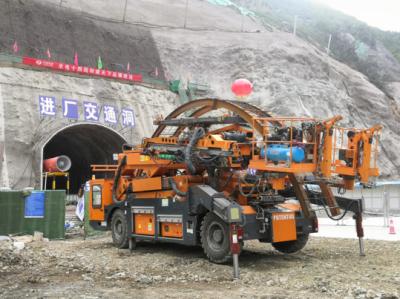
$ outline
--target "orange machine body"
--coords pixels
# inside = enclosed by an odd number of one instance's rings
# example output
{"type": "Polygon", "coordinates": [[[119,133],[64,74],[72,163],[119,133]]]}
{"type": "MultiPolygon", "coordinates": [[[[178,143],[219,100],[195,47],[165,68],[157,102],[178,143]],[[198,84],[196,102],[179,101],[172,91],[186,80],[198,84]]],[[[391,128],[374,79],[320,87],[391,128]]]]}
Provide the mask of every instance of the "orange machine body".
{"type": "Polygon", "coordinates": [[[154,215],[152,214],[134,214],[134,221],[135,225],[134,230],[133,232],[137,234],[144,235],[154,235],[155,231],[155,222],[154,215]]]}
{"type": "Polygon", "coordinates": [[[89,218],[93,227],[106,224],[106,228],[112,228],[112,223],[129,223],[129,240],[167,241],[189,245],[196,245],[203,241],[204,225],[213,225],[211,214],[226,222],[208,231],[219,241],[225,227],[243,230],[243,240],[257,239],[274,244],[305,239],[298,236],[317,231],[317,216],[311,203],[325,206],[332,216],[340,214],[340,209],[351,207],[358,216],[362,210],[362,204],[357,206],[349,199],[336,200],[332,187],[350,190],[358,180],[365,185],[379,174],[376,163],[380,126],[364,129],[342,128],[337,125],[342,117],[336,116],[327,120],[295,117],[272,117],[270,113],[245,102],[213,99],[202,99],[184,103],[163,120],[157,120],[158,127],[151,138],[145,138],[141,144],[136,146],[125,145],[115,165],[92,165],[93,173],[100,178],[91,179],[90,206],[89,218]],[[222,108],[222,116],[204,116],[210,112],[216,112],[222,108]],[[126,216],[126,222],[116,218],[122,215],[118,210],[122,210],[126,216]],[[309,190],[308,184],[318,187],[318,192],[309,190]],[[278,149],[276,157],[267,150],[278,149]],[[293,155],[300,152],[301,159],[293,155]],[[294,197],[299,203],[290,202],[294,197]]]}
{"type": "Polygon", "coordinates": [[[296,225],[295,218],[295,212],[289,211],[291,212],[273,212],[272,215],[273,243],[280,242],[292,241],[297,239],[296,225]]]}

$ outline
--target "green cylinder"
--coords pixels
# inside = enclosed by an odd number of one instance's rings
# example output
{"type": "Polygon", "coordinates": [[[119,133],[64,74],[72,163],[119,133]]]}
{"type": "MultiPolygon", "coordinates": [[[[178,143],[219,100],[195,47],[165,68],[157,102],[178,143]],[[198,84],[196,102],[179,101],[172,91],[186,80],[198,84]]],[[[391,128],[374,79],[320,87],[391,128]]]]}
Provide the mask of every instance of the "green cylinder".
{"type": "Polygon", "coordinates": [[[168,160],[172,160],[172,161],[176,160],[176,156],[171,154],[160,154],[156,157],[158,157],[158,159],[168,160]]]}

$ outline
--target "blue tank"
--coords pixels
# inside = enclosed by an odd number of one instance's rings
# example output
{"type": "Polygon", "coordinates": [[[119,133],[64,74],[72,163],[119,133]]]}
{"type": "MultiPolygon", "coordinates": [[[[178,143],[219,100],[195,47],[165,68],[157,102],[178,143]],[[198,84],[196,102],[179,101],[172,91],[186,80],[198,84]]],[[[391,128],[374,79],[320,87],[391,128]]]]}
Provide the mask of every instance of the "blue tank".
{"type": "MultiPolygon", "coordinates": [[[[290,147],[286,145],[278,144],[272,144],[274,145],[269,145],[267,148],[267,159],[276,162],[290,161],[290,147]]],[[[297,146],[293,146],[292,149],[292,161],[297,163],[301,163],[305,158],[305,153],[303,148],[297,146]]],[[[262,148],[260,153],[260,157],[263,158],[265,157],[265,148],[262,148]]]]}

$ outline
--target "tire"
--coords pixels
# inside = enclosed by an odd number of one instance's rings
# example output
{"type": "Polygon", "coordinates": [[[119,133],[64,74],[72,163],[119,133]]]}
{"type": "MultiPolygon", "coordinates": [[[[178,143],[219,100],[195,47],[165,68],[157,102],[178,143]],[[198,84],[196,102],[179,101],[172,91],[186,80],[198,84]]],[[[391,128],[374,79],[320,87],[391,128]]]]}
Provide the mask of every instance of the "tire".
{"type": "Polygon", "coordinates": [[[299,235],[295,241],[289,241],[285,242],[273,243],[272,244],[273,247],[280,252],[288,254],[294,253],[299,251],[304,248],[307,243],[309,237],[309,233],[305,234],[299,235]]]}
{"type": "Polygon", "coordinates": [[[128,227],[126,218],[122,210],[118,209],[113,213],[111,224],[112,237],[113,241],[115,247],[120,248],[128,248],[129,239],[128,238],[128,227]]]}
{"type": "Polygon", "coordinates": [[[209,211],[204,218],[201,225],[201,242],[204,252],[210,261],[218,264],[225,263],[231,259],[229,225],[220,218],[213,213],[209,211]]]}

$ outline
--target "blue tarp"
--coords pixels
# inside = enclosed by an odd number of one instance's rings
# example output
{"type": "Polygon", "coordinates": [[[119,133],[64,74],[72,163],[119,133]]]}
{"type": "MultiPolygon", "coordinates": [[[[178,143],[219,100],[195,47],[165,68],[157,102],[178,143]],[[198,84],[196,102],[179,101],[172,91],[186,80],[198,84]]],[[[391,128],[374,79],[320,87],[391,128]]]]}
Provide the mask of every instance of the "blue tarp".
{"type": "Polygon", "coordinates": [[[25,218],[44,218],[45,208],[45,193],[42,191],[33,191],[30,195],[25,198],[25,218]]]}

